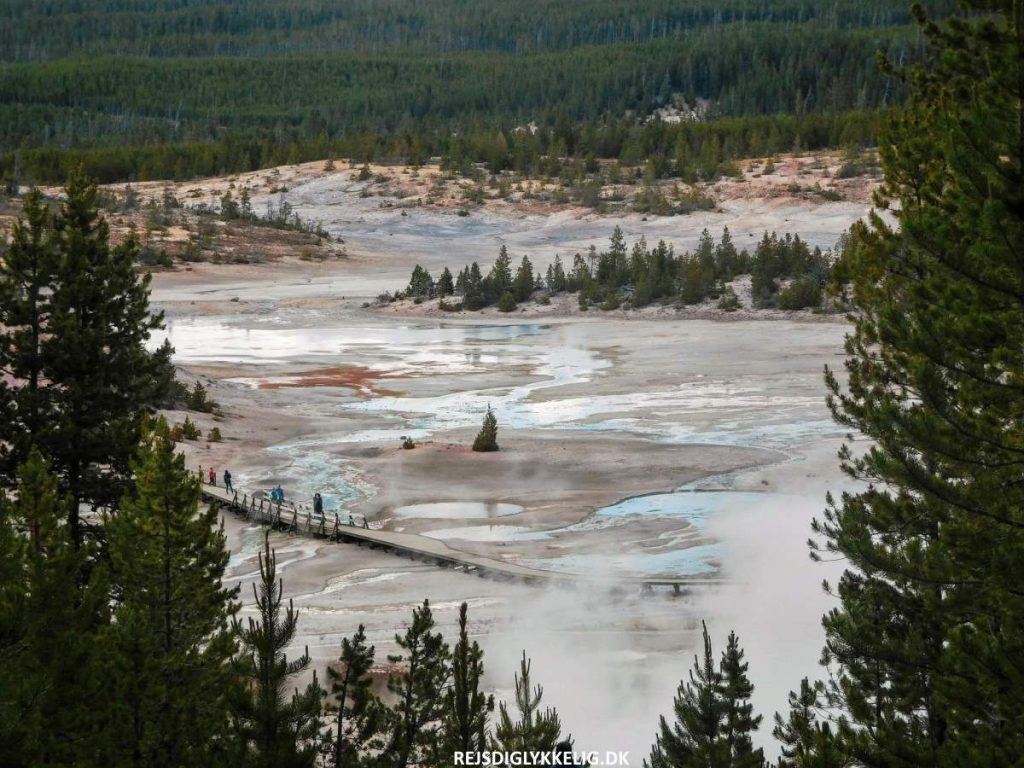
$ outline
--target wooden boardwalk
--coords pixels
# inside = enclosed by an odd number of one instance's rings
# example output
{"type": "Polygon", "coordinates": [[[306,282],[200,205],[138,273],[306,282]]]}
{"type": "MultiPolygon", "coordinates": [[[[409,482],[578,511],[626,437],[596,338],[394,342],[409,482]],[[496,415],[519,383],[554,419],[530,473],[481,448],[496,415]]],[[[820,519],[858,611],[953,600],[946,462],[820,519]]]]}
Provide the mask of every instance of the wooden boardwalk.
{"type": "Polygon", "coordinates": [[[657,588],[670,590],[673,595],[686,594],[690,588],[723,583],[719,580],[696,577],[687,578],[599,577],[540,569],[455,550],[441,541],[418,535],[370,528],[362,519],[357,523],[349,516],[343,520],[339,514],[316,514],[310,505],[288,502],[274,503],[262,492],[251,494],[203,483],[202,490],[204,499],[255,523],[296,534],[368,546],[410,558],[484,577],[530,584],[575,587],[588,585],[616,590],[635,589],[650,593],[657,588]]]}

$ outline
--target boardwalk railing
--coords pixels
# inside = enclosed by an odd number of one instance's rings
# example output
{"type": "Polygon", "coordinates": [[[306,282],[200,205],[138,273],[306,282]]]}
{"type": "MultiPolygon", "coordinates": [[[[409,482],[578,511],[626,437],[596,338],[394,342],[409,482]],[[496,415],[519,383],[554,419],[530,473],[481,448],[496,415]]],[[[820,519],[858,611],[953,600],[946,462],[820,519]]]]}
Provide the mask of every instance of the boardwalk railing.
{"type": "Polygon", "coordinates": [[[633,587],[649,593],[656,588],[670,588],[673,595],[686,594],[688,588],[723,583],[719,580],[696,577],[682,578],[606,577],[550,571],[498,560],[453,549],[443,542],[415,534],[374,529],[362,518],[357,522],[354,516],[335,513],[316,513],[312,507],[289,501],[273,502],[262,490],[252,493],[204,484],[201,489],[205,499],[254,523],[298,535],[307,535],[336,542],[348,542],[384,550],[401,556],[495,579],[541,585],[546,584],[571,587],[585,585],[603,586],[613,591],[633,587]]]}

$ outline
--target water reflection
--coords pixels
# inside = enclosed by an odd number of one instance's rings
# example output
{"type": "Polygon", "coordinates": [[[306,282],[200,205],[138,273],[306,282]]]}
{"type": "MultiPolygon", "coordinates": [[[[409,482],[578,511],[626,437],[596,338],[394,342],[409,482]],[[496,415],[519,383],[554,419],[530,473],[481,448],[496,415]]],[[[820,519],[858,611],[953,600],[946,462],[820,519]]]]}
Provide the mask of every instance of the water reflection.
{"type": "Polygon", "coordinates": [[[401,506],[392,511],[396,516],[408,518],[436,518],[443,519],[488,518],[501,517],[517,514],[523,511],[523,507],[515,504],[486,502],[471,502],[449,501],[401,506]]]}
{"type": "Polygon", "coordinates": [[[409,364],[451,363],[464,356],[464,345],[499,342],[544,333],[548,326],[537,324],[462,326],[439,324],[374,325],[280,326],[269,320],[248,319],[244,322],[214,316],[167,320],[166,329],[154,335],[150,345],[155,348],[166,339],[175,347],[175,360],[184,363],[212,363],[243,364],[268,363],[281,364],[366,352],[404,357],[409,364]]]}

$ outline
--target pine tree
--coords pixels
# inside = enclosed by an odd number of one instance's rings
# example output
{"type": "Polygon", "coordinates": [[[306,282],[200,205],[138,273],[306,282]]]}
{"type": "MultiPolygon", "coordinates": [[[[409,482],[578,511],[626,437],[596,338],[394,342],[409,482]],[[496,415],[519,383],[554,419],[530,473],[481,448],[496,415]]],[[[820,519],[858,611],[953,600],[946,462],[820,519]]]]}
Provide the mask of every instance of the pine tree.
{"type": "Polygon", "coordinates": [[[54,415],[37,443],[60,477],[69,498],[68,519],[73,540],[79,544],[84,536],[79,523],[79,507],[83,502],[112,507],[122,497],[130,472],[130,461],[138,441],[141,416],[166,399],[170,350],[166,343],[155,355],[144,348],[151,332],[161,326],[161,316],[149,312],[149,275],[139,279],[133,267],[140,246],[133,237],[112,249],[106,221],[98,216],[97,186],[76,173],[66,185],[66,199],[54,221],[53,254],[55,261],[51,284],[50,313],[42,346],[43,373],[47,381],[54,415]]]}
{"type": "Polygon", "coordinates": [[[702,233],[696,253],[691,261],[697,264],[697,282],[699,299],[702,300],[710,296],[715,297],[716,273],[715,242],[706,228],[702,233]]]}
{"type": "Polygon", "coordinates": [[[689,682],[681,682],[674,700],[674,722],[670,725],[662,715],[658,736],[650,757],[650,768],[731,768],[730,746],[725,737],[723,721],[726,713],[726,705],[722,698],[722,675],[715,662],[706,625],[703,625],[703,657],[694,659],[694,666],[689,676],[689,682]]]}
{"type": "Polygon", "coordinates": [[[109,591],[98,570],[87,565],[94,556],[91,545],[75,548],[65,517],[67,501],[58,494],[57,481],[40,453],[34,449],[18,472],[16,501],[0,494],[0,668],[0,765],[15,767],[47,764],[72,765],[87,755],[101,755],[105,748],[105,709],[96,705],[94,694],[106,684],[99,671],[103,649],[96,636],[108,621],[107,606],[109,591]]]}
{"type": "Polygon", "coordinates": [[[436,753],[439,724],[443,711],[444,698],[443,694],[449,678],[449,649],[439,632],[434,632],[435,624],[428,600],[414,610],[411,624],[404,634],[394,637],[401,652],[388,657],[391,664],[401,666],[403,670],[389,678],[388,689],[397,702],[384,714],[388,735],[381,757],[381,768],[400,768],[422,765],[430,755],[436,753]]]}
{"type": "Polygon", "coordinates": [[[907,74],[912,100],[894,119],[880,143],[885,180],[877,201],[895,213],[898,229],[876,215],[855,229],[842,272],[849,276],[854,328],[847,341],[849,382],[844,385],[830,372],[831,406],[838,422],[871,438],[865,451],[842,451],[844,470],[870,485],[833,503],[815,529],[828,549],[842,554],[849,566],[837,585],[841,606],[827,616],[825,660],[837,669],[832,702],[844,706],[851,724],[842,731],[859,762],[868,765],[934,766],[1016,765],[1024,751],[1024,600],[1024,487],[1020,482],[1021,433],[1024,410],[1024,268],[1019,245],[1024,239],[1024,124],[1021,120],[1024,5],[1006,0],[967,0],[969,15],[923,29],[936,54],[907,74]]]}
{"type": "Polygon", "coordinates": [[[546,282],[548,290],[555,293],[566,290],[566,277],[563,265],[560,256],[556,254],[554,261],[548,266],[546,282]]]}
{"type": "Polygon", "coordinates": [[[497,441],[498,427],[496,417],[489,405],[481,428],[481,429],[474,441],[473,446],[473,451],[480,452],[489,452],[498,451],[499,447],[497,441]]]}
{"type": "Polygon", "coordinates": [[[511,290],[512,283],[511,260],[506,246],[503,244],[500,248],[498,256],[488,277],[494,296],[500,296],[507,291],[511,290]]]}
{"type": "Polygon", "coordinates": [[[698,256],[692,255],[684,260],[683,281],[680,297],[684,304],[695,304],[701,302],[705,297],[706,283],[698,256]]]}
{"type": "Polygon", "coordinates": [[[412,273],[409,284],[406,290],[407,294],[414,297],[426,298],[432,295],[434,291],[434,282],[429,272],[417,264],[412,273]]]}
{"type": "Polygon", "coordinates": [[[452,765],[456,752],[469,753],[483,752],[487,747],[487,726],[489,713],[493,710],[493,697],[484,694],[481,687],[484,668],[483,661],[483,652],[476,641],[469,641],[467,622],[468,607],[465,602],[460,605],[459,624],[459,639],[452,652],[451,675],[451,684],[446,693],[439,736],[438,763],[442,765],[452,765]]]}
{"type": "Polygon", "coordinates": [[[483,279],[478,264],[474,261],[467,270],[464,289],[464,305],[467,310],[478,310],[486,305],[487,299],[484,293],[483,279]]]}
{"type": "Polygon", "coordinates": [[[748,665],[743,659],[744,653],[740,647],[735,633],[731,631],[720,663],[721,681],[721,692],[724,708],[724,736],[730,750],[732,768],[761,768],[764,764],[763,750],[753,748],[751,734],[757,730],[762,720],[762,716],[755,716],[750,701],[754,688],[747,675],[748,665]]]}
{"type": "Polygon", "coordinates": [[[367,644],[364,624],[360,624],[354,637],[342,639],[341,671],[328,667],[327,676],[330,683],[330,693],[337,703],[331,758],[333,768],[354,768],[371,762],[366,753],[381,747],[378,738],[381,725],[381,704],[371,690],[372,680],[369,674],[374,661],[374,646],[367,644]]]}
{"type": "Polygon", "coordinates": [[[453,295],[455,292],[455,287],[452,275],[448,267],[446,266],[443,271],[437,285],[437,294],[442,298],[453,295]]]}
{"type": "Polygon", "coordinates": [[[134,490],[123,501],[118,514],[107,517],[105,529],[115,597],[114,618],[104,642],[110,657],[112,694],[109,735],[115,741],[112,764],[163,765],[196,764],[225,746],[221,743],[228,728],[228,693],[231,681],[228,663],[236,647],[231,629],[237,589],[227,589],[221,584],[228,561],[224,533],[213,507],[200,509],[200,484],[168,437],[167,423],[161,419],[144,437],[134,464],[134,490]]]}
{"type": "Polygon", "coordinates": [[[321,702],[324,694],[314,674],[312,682],[301,693],[296,689],[288,701],[286,689],[291,679],[308,668],[310,660],[308,651],[289,661],[285,651],[295,637],[298,615],[290,600],[287,608],[282,613],[283,583],[276,577],[276,554],[271,549],[267,530],[263,552],[259,554],[260,586],[252,585],[259,617],[243,625],[235,619],[234,627],[243,647],[233,660],[236,672],[246,688],[233,697],[232,707],[235,727],[242,742],[246,747],[243,763],[258,768],[311,768],[315,763],[319,750],[321,702]]]}
{"type": "Polygon", "coordinates": [[[43,364],[42,345],[51,310],[49,293],[55,267],[52,238],[52,218],[40,192],[33,190],[26,194],[23,206],[24,217],[15,223],[10,244],[0,259],[0,371],[6,376],[0,377],[0,475],[12,479],[17,467],[26,460],[33,445],[38,443],[51,414],[43,364]],[[7,377],[20,384],[11,388],[7,382],[7,377]]]}
{"type": "Polygon", "coordinates": [[[557,712],[549,707],[541,711],[540,706],[544,689],[539,685],[531,686],[530,672],[531,663],[523,653],[519,673],[515,678],[515,701],[519,719],[513,720],[508,708],[503,701],[499,706],[499,713],[492,742],[493,749],[503,752],[554,752],[561,744],[561,723],[557,712]]]}
{"type": "Polygon", "coordinates": [[[741,267],[738,254],[734,244],[728,227],[724,227],[721,237],[716,247],[714,256],[717,276],[726,281],[730,281],[741,272],[741,267]]]}
{"type": "Polygon", "coordinates": [[[820,683],[812,686],[806,677],[801,682],[799,693],[789,692],[790,711],[785,721],[777,712],[773,734],[781,744],[781,756],[777,768],[846,768],[853,763],[843,749],[840,741],[836,739],[828,722],[821,722],[818,717],[819,695],[823,687],[820,683]]]}
{"type": "Polygon", "coordinates": [[[616,225],[610,238],[609,249],[609,253],[613,261],[625,263],[627,256],[627,249],[623,232],[620,226],[616,225]]]}
{"type": "Polygon", "coordinates": [[[512,287],[512,293],[516,301],[521,302],[527,301],[533,293],[534,287],[533,267],[528,257],[524,255],[515,275],[512,287]]]}

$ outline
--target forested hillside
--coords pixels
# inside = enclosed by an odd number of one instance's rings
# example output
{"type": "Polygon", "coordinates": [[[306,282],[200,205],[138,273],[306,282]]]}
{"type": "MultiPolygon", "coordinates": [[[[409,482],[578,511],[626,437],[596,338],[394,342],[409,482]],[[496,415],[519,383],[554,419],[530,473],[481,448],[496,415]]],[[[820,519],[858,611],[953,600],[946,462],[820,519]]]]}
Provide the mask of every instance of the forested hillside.
{"type": "MultiPolygon", "coordinates": [[[[897,62],[922,56],[923,42],[904,5],[883,0],[688,0],[584,0],[576,3],[443,0],[315,3],[308,0],[223,0],[199,4],[176,0],[101,0],[94,2],[12,0],[0,12],[0,171],[21,177],[60,178],[72,156],[103,178],[209,174],[334,153],[416,162],[418,154],[447,154],[452,133],[503,133],[507,145],[514,128],[530,124],[560,129],[566,155],[618,156],[628,140],[576,147],[585,127],[624,134],[665,106],[710,123],[721,117],[869,113],[901,102],[904,90],[872,64],[879,50],[897,62]],[[67,156],[64,149],[104,149],[67,156]]],[[[930,0],[929,11],[939,16],[953,11],[954,0],[930,0]]],[[[842,143],[843,126],[816,141],[842,143]]],[[[864,116],[849,142],[865,142],[864,116]]],[[[733,154],[756,149],[743,140],[728,147],[733,154]]],[[[815,143],[799,130],[803,144],[815,143]]],[[[539,151],[551,152],[547,138],[539,151]]]]}
{"type": "MultiPolygon", "coordinates": [[[[0,46],[5,61],[36,61],[78,54],[128,54],[165,57],[238,55],[255,56],[287,52],[378,51],[399,48],[415,54],[477,50],[523,53],[599,44],[632,43],[684,36],[696,29],[741,23],[810,24],[820,28],[839,29],[900,26],[910,24],[909,4],[878,0],[578,0],[570,4],[557,0],[533,0],[517,3],[506,0],[352,0],[328,2],[309,0],[211,0],[201,3],[178,0],[9,0],[5,5],[8,23],[0,31],[0,46]]],[[[925,4],[931,12],[953,10],[952,0],[931,0],[925,4]]]]}

